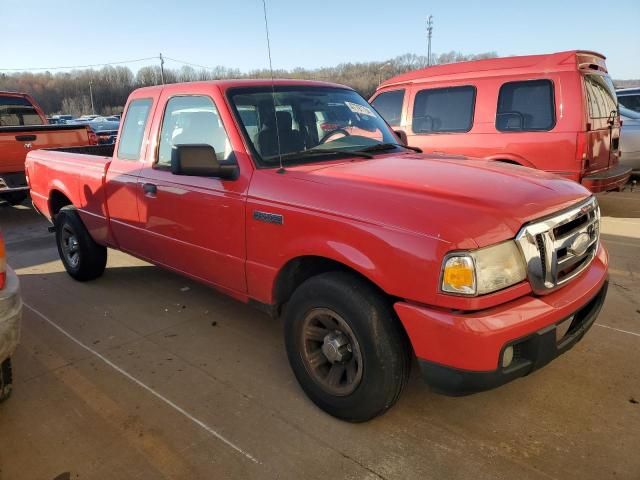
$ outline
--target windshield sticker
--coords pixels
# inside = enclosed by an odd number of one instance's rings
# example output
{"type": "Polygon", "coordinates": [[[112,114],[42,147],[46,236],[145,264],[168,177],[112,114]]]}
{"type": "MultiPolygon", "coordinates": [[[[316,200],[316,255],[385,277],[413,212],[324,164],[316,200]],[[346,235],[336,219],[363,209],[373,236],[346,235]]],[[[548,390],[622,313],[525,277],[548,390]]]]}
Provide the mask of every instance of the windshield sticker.
{"type": "Polygon", "coordinates": [[[354,103],[347,101],[345,101],[346,106],[354,113],[364,115],[375,117],[377,116],[375,114],[369,107],[354,103]]]}

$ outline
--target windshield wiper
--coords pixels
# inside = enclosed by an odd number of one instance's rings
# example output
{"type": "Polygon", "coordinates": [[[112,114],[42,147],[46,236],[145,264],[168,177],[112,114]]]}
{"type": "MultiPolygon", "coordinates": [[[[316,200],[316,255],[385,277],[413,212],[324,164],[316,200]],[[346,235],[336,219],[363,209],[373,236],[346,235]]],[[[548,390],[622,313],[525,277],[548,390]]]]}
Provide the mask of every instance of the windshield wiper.
{"type": "Polygon", "coordinates": [[[359,151],[364,152],[369,152],[390,150],[399,147],[407,149],[414,151],[418,153],[423,153],[422,149],[415,147],[400,144],[392,143],[383,143],[374,145],[364,148],[359,151]]]}
{"type": "Polygon", "coordinates": [[[352,157],[360,157],[370,159],[375,158],[371,154],[361,150],[353,151],[354,150],[331,149],[310,149],[289,153],[279,156],[273,156],[274,159],[279,158],[283,160],[287,159],[308,157],[326,155],[342,155],[352,157]]]}

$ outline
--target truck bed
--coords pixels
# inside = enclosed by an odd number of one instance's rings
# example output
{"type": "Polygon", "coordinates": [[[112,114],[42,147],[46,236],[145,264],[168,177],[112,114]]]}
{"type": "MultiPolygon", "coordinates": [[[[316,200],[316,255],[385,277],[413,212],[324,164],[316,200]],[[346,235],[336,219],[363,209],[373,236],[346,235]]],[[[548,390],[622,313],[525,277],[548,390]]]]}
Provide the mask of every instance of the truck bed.
{"type": "Polygon", "coordinates": [[[28,153],[26,161],[26,171],[29,179],[33,204],[44,215],[51,220],[52,215],[61,204],[73,203],[91,234],[96,241],[105,240],[108,229],[107,223],[106,198],[104,187],[105,175],[112,158],[113,145],[91,146],[69,147],[33,151],[28,153]],[[65,203],[65,198],[73,201],[65,203]]]}

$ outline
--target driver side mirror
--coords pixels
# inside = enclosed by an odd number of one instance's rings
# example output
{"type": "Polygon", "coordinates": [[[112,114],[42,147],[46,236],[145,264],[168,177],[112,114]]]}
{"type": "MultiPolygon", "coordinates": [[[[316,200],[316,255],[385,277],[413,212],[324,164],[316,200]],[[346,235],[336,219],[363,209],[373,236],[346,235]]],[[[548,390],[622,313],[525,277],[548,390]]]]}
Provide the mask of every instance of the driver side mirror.
{"type": "Polygon", "coordinates": [[[173,145],[171,155],[171,172],[175,175],[179,175],[205,177],[216,177],[227,180],[236,180],[238,173],[238,167],[235,165],[222,165],[218,162],[214,148],[212,146],[204,144],[194,144],[190,145],[173,145]]]}
{"type": "Polygon", "coordinates": [[[394,130],[394,132],[398,138],[400,142],[400,144],[405,146],[408,145],[408,138],[406,132],[402,130],[394,130]]]}

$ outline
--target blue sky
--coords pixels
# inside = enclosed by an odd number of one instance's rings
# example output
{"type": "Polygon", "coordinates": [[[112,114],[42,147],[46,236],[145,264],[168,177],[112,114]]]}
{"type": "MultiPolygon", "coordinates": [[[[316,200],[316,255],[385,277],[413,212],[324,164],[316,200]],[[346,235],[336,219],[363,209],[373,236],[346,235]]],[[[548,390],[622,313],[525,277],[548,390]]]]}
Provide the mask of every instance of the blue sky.
{"type": "MultiPolygon", "coordinates": [[[[501,55],[542,53],[571,49],[592,49],[606,54],[610,74],[617,79],[640,78],[640,0],[603,1],[567,0],[525,2],[517,1],[436,1],[403,0],[381,1],[318,0],[314,1],[267,0],[274,66],[283,68],[331,66],[342,62],[383,60],[405,53],[426,54],[425,18],[430,12],[436,18],[432,50],[436,53],[457,50],[467,53],[494,51],[501,55]]],[[[170,57],[203,65],[220,65],[247,70],[268,66],[261,0],[126,0],[0,0],[0,69],[92,64],[156,56],[160,52],[170,57]]],[[[128,65],[135,70],[145,62],[128,65]]],[[[180,67],[169,62],[169,67],[180,67]]]]}

